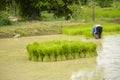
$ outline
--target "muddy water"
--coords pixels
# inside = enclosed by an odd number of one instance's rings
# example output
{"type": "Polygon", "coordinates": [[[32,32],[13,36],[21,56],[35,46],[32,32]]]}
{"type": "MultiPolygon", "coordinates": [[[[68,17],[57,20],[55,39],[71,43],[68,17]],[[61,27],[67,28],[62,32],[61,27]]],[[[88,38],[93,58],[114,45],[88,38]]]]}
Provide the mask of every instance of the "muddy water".
{"type": "Polygon", "coordinates": [[[30,37],[14,38],[4,39],[0,39],[0,80],[70,80],[71,74],[72,72],[77,71],[81,69],[88,69],[88,70],[92,68],[96,65],[96,56],[95,58],[83,59],[72,60],[56,62],[37,62],[29,61],[26,49],[26,45],[35,41],[42,42],[42,41],[59,40],[86,40],[80,37],[82,36],[74,36],[56,35],[47,35],[45,36],[40,36],[30,37]]]}
{"type": "Polygon", "coordinates": [[[98,55],[97,60],[96,58],[97,64],[92,70],[91,68],[91,71],[82,70],[72,74],[71,76],[71,80],[120,80],[120,75],[119,77],[120,73],[120,35],[114,35],[110,36],[107,36],[102,39],[104,40],[95,40],[95,41],[98,45],[98,50],[97,48],[98,55]]]}
{"type": "Polygon", "coordinates": [[[39,41],[40,42],[44,41],[57,40],[76,40],[81,41],[81,40],[85,41],[86,39],[81,38],[81,36],[75,36],[57,35],[50,35],[46,36],[40,36],[32,37],[14,38],[4,39],[0,39],[0,80],[119,80],[120,77],[119,76],[120,64],[119,60],[120,56],[119,54],[120,44],[120,35],[111,36],[107,36],[102,39],[104,40],[96,40],[94,41],[98,44],[98,48],[97,50],[99,55],[98,57],[83,59],[72,60],[57,62],[37,62],[29,61],[27,56],[26,45],[35,41],[39,41]]]}

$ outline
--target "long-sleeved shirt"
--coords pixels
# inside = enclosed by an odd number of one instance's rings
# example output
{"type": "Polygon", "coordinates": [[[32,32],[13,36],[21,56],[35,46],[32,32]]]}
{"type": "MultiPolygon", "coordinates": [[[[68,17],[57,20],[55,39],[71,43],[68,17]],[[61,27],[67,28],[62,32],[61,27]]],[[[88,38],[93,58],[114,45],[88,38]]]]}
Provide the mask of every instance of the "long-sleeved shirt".
{"type": "Polygon", "coordinates": [[[98,25],[93,26],[92,33],[93,37],[94,35],[95,31],[96,33],[96,28],[100,26],[102,26],[98,24],[98,25]]]}

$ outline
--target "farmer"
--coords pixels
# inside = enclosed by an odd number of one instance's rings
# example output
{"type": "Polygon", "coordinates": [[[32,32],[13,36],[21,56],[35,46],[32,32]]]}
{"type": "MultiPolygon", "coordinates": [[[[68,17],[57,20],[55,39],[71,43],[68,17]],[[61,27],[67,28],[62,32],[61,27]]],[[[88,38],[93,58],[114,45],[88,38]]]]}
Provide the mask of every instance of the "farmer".
{"type": "Polygon", "coordinates": [[[93,25],[92,34],[96,39],[100,39],[101,38],[102,30],[102,26],[98,24],[94,26],[93,25]]]}

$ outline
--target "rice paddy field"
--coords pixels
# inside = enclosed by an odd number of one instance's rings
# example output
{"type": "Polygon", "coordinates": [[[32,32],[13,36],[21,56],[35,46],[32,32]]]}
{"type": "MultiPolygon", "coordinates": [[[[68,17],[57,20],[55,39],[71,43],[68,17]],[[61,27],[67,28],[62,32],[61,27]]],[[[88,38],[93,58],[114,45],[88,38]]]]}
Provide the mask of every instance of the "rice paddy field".
{"type": "Polygon", "coordinates": [[[86,39],[80,36],[75,36],[57,35],[48,35],[44,36],[38,36],[30,37],[12,38],[0,39],[0,80],[70,80],[71,78],[71,76],[74,72],[83,70],[90,71],[96,66],[96,57],[90,58],[84,58],[72,60],[61,61],[55,62],[39,62],[29,61],[28,57],[28,53],[26,49],[26,45],[31,43],[34,42],[40,42],[56,40],[70,40],[83,41],[87,41],[86,39]]]}
{"type": "Polygon", "coordinates": [[[0,27],[0,38],[11,38],[15,37],[16,34],[19,34],[21,38],[22,37],[32,36],[47,35],[58,34],[73,35],[83,35],[87,38],[91,38],[92,37],[91,33],[92,35],[92,27],[96,24],[101,24],[103,28],[103,36],[107,34],[117,34],[115,33],[119,34],[120,32],[120,28],[119,23],[109,22],[95,21],[97,22],[86,22],[88,23],[80,22],[69,21],[63,22],[65,21],[48,22],[43,22],[35,21],[37,22],[32,21],[34,22],[29,23],[31,22],[26,22],[25,24],[25,22],[12,25],[13,26],[0,27]]]}
{"type": "MultiPolygon", "coordinates": [[[[53,29],[53,27],[57,27],[55,30],[58,28],[61,30],[59,31],[63,34],[55,35],[36,36],[26,37],[22,37],[25,35],[21,35],[20,38],[7,38],[10,35],[6,36],[6,38],[7,39],[0,39],[0,80],[42,80],[70,80],[72,74],[76,72],[76,71],[80,71],[84,70],[89,72],[92,69],[97,65],[96,61],[96,57],[88,58],[84,58],[72,60],[63,61],[53,62],[39,62],[29,61],[28,57],[28,53],[26,49],[26,46],[34,42],[40,42],[56,40],[69,40],[82,41],[86,41],[86,42],[90,40],[94,41],[94,39],[89,37],[91,37],[91,31],[92,27],[96,22],[92,23],[82,23],[76,22],[75,24],[71,22],[65,22],[63,25],[62,22],[57,22],[52,24],[53,23],[45,22],[42,23],[40,22],[31,23],[33,22],[29,23],[24,23],[17,25],[19,24],[9,27],[1,27],[0,29],[1,33],[0,33],[3,37],[6,35],[2,35],[2,33],[4,33],[12,35],[11,37],[15,37],[13,35],[15,31],[20,30],[19,34],[21,33],[25,33],[28,31],[32,30],[30,33],[35,30],[41,31],[40,30],[40,25],[44,27],[43,31],[44,31],[48,32],[48,28],[53,29]],[[51,26],[47,26],[50,25],[50,24],[52,25],[51,26]],[[53,24],[55,26],[52,26],[53,24]],[[85,38],[88,37],[87,39],[85,38]],[[55,25],[59,25],[57,26],[55,25]],[[60,28],[59,26],[60,25],[60,28]],[[73,36],[74,35],[76,36],[73,36]]],[[[116,34],[120,33],[120,29],[119,24],[103,22],[97,22],[103,26],[103,37],[107,34],[116,34]]]]}
{"type": "MultiPolygon", "coordinates": [[[[91,8],[87,7],[83,7],[79,16],[78,17],[77,21],[72,20],[68,21],[44,21],[16,22],[9,26],[0,26],[0,80],[73,80],[77,79],[77,80],[81,79],[79,78],[82,74],[78,72],[85,71],[89,72],[88,73],[88,74],[84,76],[88,77],[91,72],[93,72],[92,79],[90,80],[115,80],[114,76],[118,76],[116,77],[119,78],[117,72],[120,73],[119,70],[119,49],[118,45],[119,41],[119,35],[114,37],[106,37],[104,42],[102,46],[102,41],[105,36],[111,34],[120,34],[120,8],[103,8],[95,7],[95,21],[93,22],[90,20],[92,19],[91,14],[91,8]],[[39,42],[52,41],[54,40],[58,40],[79,41],[87,41],[85,42],[93,41],[97,43],[97,47],[98,53],[102,53],[104,54],[102,56],[99,54],[98,57],[86,58],[80,58],[67,60],[59,61],[61,60],[55,61],[36,62],[31,60],[29,60],[29,54],[26,48],[27,45],[32,43],[35,42],[39,42]],[[100,40],[94,40],[92,37],[92,27],[96,24],[101,24],[103,28],[102,39],[100,40]],[[109,63],[107,61],[114,61],[114,65],[109,63]],[[15,34],[16,35],[19,34],[19,38],[15,38],[15,34]],[[112,75],[108,75],[110,72],[114,74],[112,75]],[[113,55],[113,53],[118,53],[117,55],[113,55]],[[103,77],[103,73],[108,73],[106,74],[103,77]],[[100,62],[99,61],[103,60],[103,62],[104,63],[100,62]],[[103,66],[104,68],[105,71],[103,71],[103,66]],[[108,60],[105,62],[104,60],[108,60]],[[101,64],[101,66],[99,65],[97,64],[101,64]],[[96,60],[98,60],[98,61],[97,63],[96,60]],[[30,36],[32,37],[27,37],[30,36]],[[97,59],[99,58],[100,60],[97,59]],[[113,71],[110,70],[112,69],[113,71]],[[73,75],[75,74],[76,76],[73,75]],[[72,75],[72,79],[71,78],[72,75]]],[[[50,16],[48,16],[48,19],[50,19],[50,16]]],[[[84,80],[88,80],[89,78],[87,79],[82,79],[84,80]]],[[[120,79],[115,79],[118,80],[120,79]]]]}
{"type": "MultiPolygon", "coordinates": [[[[35,21],[13,22],[12,25],[4,26],[0,26],[0,80],[89,80],[120,80],[119,75],[120,71],[119,66],[120,61],[119,54],[119,49],[120,45],[119,43],[120,39],[120,35],[114,36],[109,36],[105,37],[106,35],[115,34],[120,34],[120,7],[101,8],[96,6],[95,9],[95,22],[91,21],[92,19],[92,12],[91,7],[85,7],[83,6],[79,14],[80,15],[76,15],[77,20],[61,21],[55,21],[51,19],[54,18],[48,15],[47,18],[50,20],[46,21],[35,21]],[[97,51],[98,55],[97,57],[95,56],[91,58],[85,57],[87,58],[79,58],[66,60],[50,61],[45,61],[43,62],[31,60],[30,61],[29,54],[26,48],[28,44],[31,44],[35,42],[40,43],[47,41],[52,41],[54,40],[58,40],[77,41],[83,41],[87,42],[92,41],[96,43],[97,45],[97,51]],[[92,36],[92,27],[96,24],[101,24],[103,28],[102,39],[99,40],[95,40],[92,36]],[[81,76],[81,71],[87,71],[86,75],[81,76]],[[20,35],[16,38],[15,37],[16,35],[20,35]],[[91,79],[89,78],[87,77],[91,77],[91,79]],[[104,40],[104,42],[101,41],[104,40]]],[[[46,46],[51,48],[51,45],[46,46]]],[[[119,7],[119,3],[117,3],[118,5],[119,7]]]]}
{"type": "MultiPolygon", "coordinates": [[[[62,29],[63,34],[70,35],[83,35],[87,37],[85,38],[89,38],[92,37],[92,27],[96,24],[94,23],[85,23],[87,24],[83,24],[75,26],[64,26],[62,29]]],[[[119,34],[120,32],[120,25],[118,24],[113,23],[109,23],[101,22],[101,24],[103,28],[103,34],[102,32],[103,35],[112,34],[119,34]]]]}

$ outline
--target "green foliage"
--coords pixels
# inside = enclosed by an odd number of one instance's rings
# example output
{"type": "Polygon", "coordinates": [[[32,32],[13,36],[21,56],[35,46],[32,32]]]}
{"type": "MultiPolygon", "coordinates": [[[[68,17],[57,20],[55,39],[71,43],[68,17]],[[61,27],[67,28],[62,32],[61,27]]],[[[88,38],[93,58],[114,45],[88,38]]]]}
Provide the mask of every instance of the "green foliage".
{"type": "Polygon", "coordinates": [[[95,56],[97,55],[96,51],[96,47],[97,47],[95,43],[91,42],[87,42],[71,41],[62,41],[56,40],[58,41],[41,42],[41,43],[34,42],[33,44],[28,44],[27,47],[28,54],[29,58],[29,60],[36,61],[57,61],[66,60],[80,58],[90,57],[95,56]]]}
{"type": "Polygon", "coordinates": [[[111,7],[113,2],[113,0],[96,0],[99,6],[102,7],[111,7]]]}
{"type": "Polygon", "coordinates": [[[113,2],[113,7],[118,8],[120,9],[120,0],[117,0],[113,2]]]}
{"type": "Polygon", "coordinates": [[[80,0],[82,6],[83,5],[87,5],[89,1],[90,0],[80,0]]]}
{"type": "Polygon", "coordinates": [[[80,19],[81,7],[80,3],[78,4],[73,4],[68,6],[69,9],[73,12],[72,15],[69,16],[73,16],[71,17],[75,20],[80,19]]]}
{"type": "Polygon", "coordinates": [[[53,13],[49,13],[45,11],[41,13],[41,20],[44,21],[64,21],[65,19],[65,17],[59,17],[59,18],[54,16],[54,14],[53,13]]]}
{"type": "MultiPolygon", "coordinates": [[[[0,10],[4,10],[8,11],[12,14],[16,15],[18,13],[20,17],[24,20],[44,20],[46,21],[48,19],[49,21],[55,19],[53,20],[57,20],[50,16],[52,16],[56,17],[59,21],[58,17],[63,20],[64,19],[68,20],[72,18],[71,17],[75,20],[83,20],[88,21],[86,20],[91,18],[91,8],[87,9],[85,8],[90,5],[91,5],[92,1],[93,0],[0,0],[0,10]],[[44,16],[43,16],[42,11],[43,12],[45,11],[50,15],[48,15],[51,19],[47,18],[44,16]],[[81,7],[85,7],[83,8],[81,10],[81,7]],[[42,18],[43,17],[44,17],[44,19],[42,18]],[[14,9],[13,8],[14,6],[14,9]],[[14,14],[13,12],[14,11],[14,14]]],[[[120,9],[119,6],[119,0],[94,0],[95,2],[95,7],[98,6],[103,7],[101,8],[107,7],[111,7],[112,5],[115,9],[116,8],[120,9]]],[[[103,13],[101,16],[105,14],[106,16],[107,18],[107,15],[106,14],[110,14],[112,12],[112,13],[115,12],[115,15],[113,13],[111,16],[113,15],[114,16],[117,14],[114,10],[108,13],[108,12],[106,13],[106,11],[101,11],[103,10],[100,11],[96,9],[94,10],[100,13],[96,13],[98,14],[103,13]]],[[[95,12],[95,17],[97,17],[97,16],[95,12]]]]}
{"type": "Polygon", "coordinates": [[[70,14],[72,14],[72,11],[67,7],[70,5],[74,3],[77,4],[78,0],[34,0],[36,1],[30,0],[15,0],[16,3],[19,9],[19,15],[24,19],[36,19],[40,18],[41,20],[41,14],[43,11],[47,11],[47,12],[55,14],[53,15],[57,17],[61,17],[65,16],[66,17],[70,14]]]}
{"type": "Polygon", "coordinates": [[[39,18],[40,14],[39,16],[40,12],[38,8],[37,9],[35,4],[37,3],[37,0],[33,1],[34,0],[15,0],[15,4],[16,3],[19,10],[19,15],[20,15],[22,19],[29,20],[34,19],[32,20],[36,19],[35,20],[39,18]]]}
{"type": "Polygon", "coordinates": [[[8,15],[7,13],[2,11],[1,13],[0,11],[0,26],[5,26],[3,25],[7,26],[5,25],[11,25],[11,21],[9,20],[8,15]]]}
{"type": "Polygon", "coordinates": [[[0,0],[0,11],[1,11],[5,10],[10,2],[10,0],[0,0]]]}

